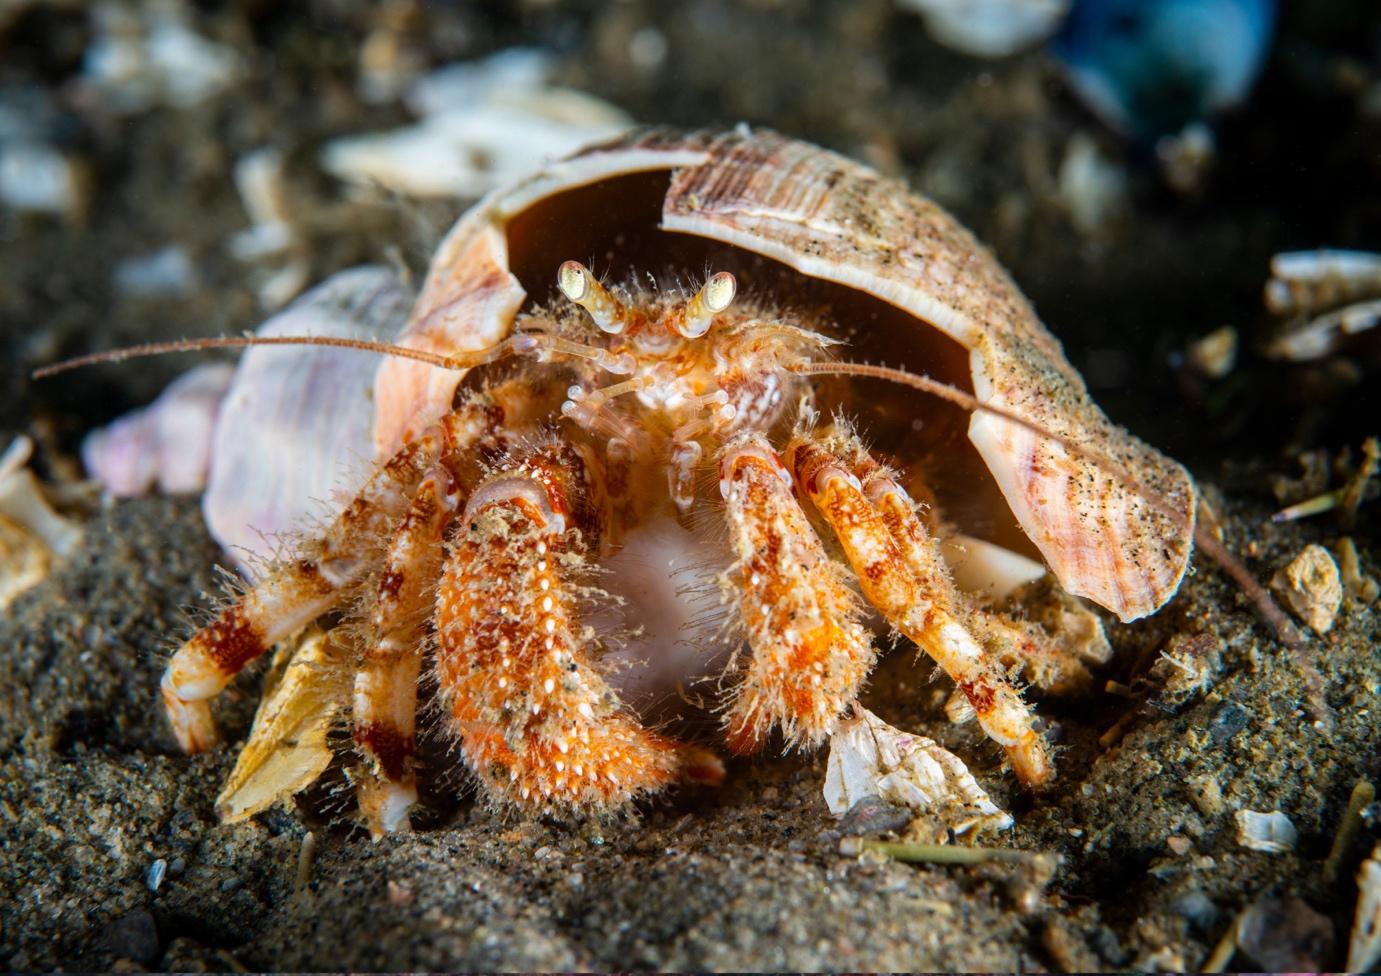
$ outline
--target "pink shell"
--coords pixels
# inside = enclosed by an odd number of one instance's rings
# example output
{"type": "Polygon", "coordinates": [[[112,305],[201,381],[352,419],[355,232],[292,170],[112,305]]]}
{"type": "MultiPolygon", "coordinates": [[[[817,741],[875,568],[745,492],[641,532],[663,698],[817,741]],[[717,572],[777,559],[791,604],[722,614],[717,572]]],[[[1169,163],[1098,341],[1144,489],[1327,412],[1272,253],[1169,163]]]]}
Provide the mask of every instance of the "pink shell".
{"type": "MultiPolygon", "coordinates": [[[[774,287],[782,304],[819,304],[855,314],[847,357],[907,355],[913,367],[971,389],[981,401],[1015,412],[1110,459],[1122,476],[993,414],[977,413],[968,421],[968,436],[1025,535],[1069,592],[1091,599],[1128,621],[1155,611],[1174,593],[1187,567],[1192,544],[1196,492],[1186,470],[1111,423],[1090,399],[1083,382],[1008,275],[976,240],[938,205],[851,160],[802,142],[742,126],[729,133],[637,132],[550,165],[516,185],[492,193],[464,215],[440,246],[401,342],[437,352],[482,349],[502,339],[529,293],[545,300],[560,260],[591,257],[617,271],[664,271],[651,263],[662,259],[696,275],[707,261],[739,263],[743,287],[774,287]],[[1146,489],[1129,491],[1125,479],[1146,489]]],[[[385,456],[447,410],[461,376],[390,358],[377,370],[374,438],[377,451],[385,456]]]]}
{"type": "MultiPolygon", "coordinates": [[[[338,512],[361,486],[373,467],[367,448],[372,414],[371,385],[376,364],[374,353],[306,346],[251,348],[241,358],[222,406],[215,434],[203,511],[209,530],[243,572],[253,577],[255,567],[278,552],[284,537],[305,531],[338,512]]],[[[405,317],[412,295],[390,269],[364,266],[340,272],[294,302],[258,330],[259,335],[326,336],[389,340],[405,317]]]]}
{"type": "Polygon", "coordinates": [[[198,367],[179,377],[149,406],[131,411],[110,424],[87,435],[80,446],[84,468],[108,493],[119,498],[141,496],[156,487],[161,493],[196,493],[204,488],[210,457],[212,432],[234,369],[228,364],[218,363],[198,367]]]}

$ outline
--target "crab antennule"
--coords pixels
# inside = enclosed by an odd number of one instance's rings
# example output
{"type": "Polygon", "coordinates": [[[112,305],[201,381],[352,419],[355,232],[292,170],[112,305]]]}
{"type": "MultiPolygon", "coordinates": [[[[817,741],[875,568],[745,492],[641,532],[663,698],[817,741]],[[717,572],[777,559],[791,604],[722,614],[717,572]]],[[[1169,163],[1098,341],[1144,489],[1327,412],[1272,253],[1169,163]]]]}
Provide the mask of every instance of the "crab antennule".
{"type": "Polygon", "coordinates": [[[558,268],[557,285],[568,300],[585,309],[600,330],[609,334],[621,334],[630,322],[627,308],[605,288],[582,263],[569,259],[558,268]]]}

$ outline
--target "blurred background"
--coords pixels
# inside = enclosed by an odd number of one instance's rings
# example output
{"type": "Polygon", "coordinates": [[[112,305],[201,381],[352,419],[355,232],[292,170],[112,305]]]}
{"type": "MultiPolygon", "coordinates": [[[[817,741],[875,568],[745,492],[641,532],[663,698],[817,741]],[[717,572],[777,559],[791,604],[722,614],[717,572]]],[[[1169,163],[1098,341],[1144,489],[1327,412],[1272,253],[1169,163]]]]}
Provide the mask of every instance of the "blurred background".
{"type": "Polygon", "coordinates": [[[436,3],[327,0],[298,4],[117,0],[94,3],[4,1],[0,6],[0,389],[0,425],[70,453],[82,432],[150,398],[196,360],[182,355],[93,370],[35,385],[27,372],[61,357],[153,339],[243,332],[332,271],[362,262],[388,262],[420,274],[436,241],[469,200],[548,157],[637,122],[719,127],[745,120],[830,146],[904,179],[948,208],[996,250],[1112,416],[1194,466],[1293,448],[1358,443],[1376,406],[1376,357],[1365,336],[1328,344],[1325,354],[1284,360],[1265,355],[1271,338],[1292,324],[1262,304],[1272,256],[1283,251],[1381,247],[1381,8],[1365,0],[1274,3],[1269,0],[741,0],[436,3]]]}

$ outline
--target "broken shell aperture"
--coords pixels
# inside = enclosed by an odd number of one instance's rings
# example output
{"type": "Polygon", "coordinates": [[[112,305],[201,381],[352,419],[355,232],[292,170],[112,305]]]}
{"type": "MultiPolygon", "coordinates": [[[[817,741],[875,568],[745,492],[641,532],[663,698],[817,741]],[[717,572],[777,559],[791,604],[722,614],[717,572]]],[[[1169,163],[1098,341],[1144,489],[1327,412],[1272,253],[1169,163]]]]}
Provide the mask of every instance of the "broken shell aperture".
{"type": "MultiPolygon", "coordinates": [[[[738,292],[836,324],[851,360],[901,362],[1086,447],[1107,461],[1101,464],[1000,416],[921,401],[915,393],[859,381],[818,383],[821,402],[865,417],[871,439],[906,467],[905,478],[933,484],[941,509],[970,535],[1046,562],[1066,589],[1131,620],[1153,612],[1175,592],[1185,572],[1192,543],[1195,491],[1185,470],[1111,423],[1091,401],[1083,382],[1005,272],[973,237],[934,203],[842,156],[768,132],[740,128],[734,132],[686,134],[657,130],[634,133],[549,165],[528,179],[489,195],[461,219],[439,248],[401,343],[445,355],[488,348],[503,339],[526,300],[549,301],[563,263],[573,255],[593,255],[600,278],[615,282],[676,269],[710,268],[734,275],[738,292]]],[[[375,451],[384,458],[448,410],[461,376],[397,358],[381,363],[376,381],[375,451]]],[[[588,280],[563,269],[559,286],[590,299],[588,280]]]]}

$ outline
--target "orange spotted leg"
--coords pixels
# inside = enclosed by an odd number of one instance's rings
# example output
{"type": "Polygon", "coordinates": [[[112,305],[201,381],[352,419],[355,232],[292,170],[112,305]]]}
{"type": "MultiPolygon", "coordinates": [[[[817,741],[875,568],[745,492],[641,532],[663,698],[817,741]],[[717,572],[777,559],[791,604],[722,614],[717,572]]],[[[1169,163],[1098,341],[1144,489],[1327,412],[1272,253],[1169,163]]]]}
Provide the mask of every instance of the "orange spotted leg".
{"type": "Polygon", "coordinates": [[[576,618],[578,583],[592,540],[593,518],[584,507],[584,466],[578,454],[554,443],[494,473],[471,494],[449,552],[436,599],[437,665],[439,683],[466,760],[493,800],[532,809],[609,809],[681,779],[718,782],[724,770],[715,756],[649,732],[623,707],[594,664],[595,635],[576,618]]]}
{"type": "Polygon", "coordinates": [[[896,628],[909,637],[951,676],[970,702],[985,733],[1004,747],[1018,777],[1028,785],[1042,785],[1052,774],[1042,738],[1033,726],[1032,715],[998,663],[990,658],[957,617],[959,598],[911,499],[884,468],[872,459],[852,432],[838,427],[823,434],[799,433],[789,446],[785,459],[803,495],[809,498],[835,533],[869,602],[896,628]]]}
{"type": "Polygon", "coordinates": [[[781,726],[788,744],[815,745],[833,732],[838,716],[856,697],[876,657],[872,634],[861,624],[861,603],[844,578],[845,568],[829,558],[793,494],[789,476],[762,435],[748,432],[729,440],[720,457],[720,480],[736,563],[733,582],[742,621],[746,627],[751,654],[725,718],[729,747],[740,754],[760,750],[773,726],[781,726]]]}

